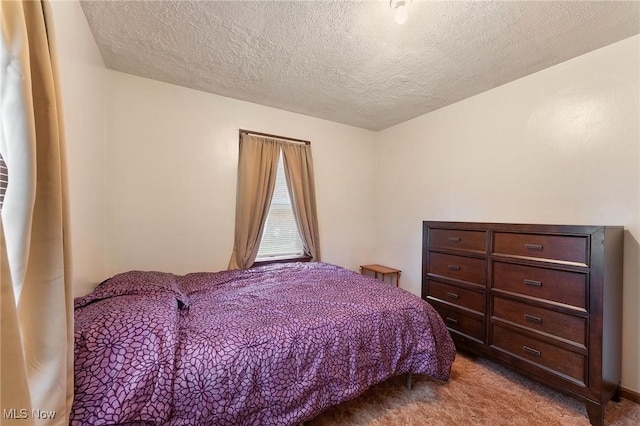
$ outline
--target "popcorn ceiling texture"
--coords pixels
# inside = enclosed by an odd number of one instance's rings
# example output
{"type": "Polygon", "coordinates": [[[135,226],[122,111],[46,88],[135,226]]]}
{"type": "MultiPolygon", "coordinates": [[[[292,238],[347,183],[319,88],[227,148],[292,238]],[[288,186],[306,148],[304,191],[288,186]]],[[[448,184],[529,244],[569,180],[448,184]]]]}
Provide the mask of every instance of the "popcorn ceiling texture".
{"type": "Polygon", "coordinates": [[[111,69],[246,101],[377,131],[410,119],[639,33],[640,29],[640,2],[568,1],[537,2],[517,1],[510,2],[414,1],[409,8],[409,19],[405,25],[396,24],[388,1],[80,1],[106,66],[111,69]]]}

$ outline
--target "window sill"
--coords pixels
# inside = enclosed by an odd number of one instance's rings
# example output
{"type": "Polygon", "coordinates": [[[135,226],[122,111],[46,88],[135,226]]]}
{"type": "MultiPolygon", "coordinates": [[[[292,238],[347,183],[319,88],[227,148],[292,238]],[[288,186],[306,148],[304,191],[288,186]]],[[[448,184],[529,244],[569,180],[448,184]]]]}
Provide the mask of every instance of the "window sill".
{"type": "Polygon", "coordinates": [[[312,258],[309,256],[303,255],[305,256],[300,256],[288,258],[281,258],[270,260],[266,260],[256,261],[251,267],[265,266],[266,265],[281,263],[306,262],[310,262],[312,258]]]}

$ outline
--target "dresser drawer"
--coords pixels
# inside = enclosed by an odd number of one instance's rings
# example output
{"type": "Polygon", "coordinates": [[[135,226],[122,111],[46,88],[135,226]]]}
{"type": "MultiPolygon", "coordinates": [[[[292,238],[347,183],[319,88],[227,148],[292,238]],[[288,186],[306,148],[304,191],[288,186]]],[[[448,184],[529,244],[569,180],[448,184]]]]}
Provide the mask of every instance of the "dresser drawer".
{"type": "Polygon", "coordinates": [[[480,285],[485,287],[485,279],[486,275],[485,260],[481,259],[462,256],[452,255],[430,252],[428,273],[459,280],[480,285]]]}
{"type": "Polygon", "coordinates": [[[492,339],[491,344],[498,349],[512,354],[520,358],[567,376],[572,377],[584,385],[586,376],[586,355],[570,351],[536,339],[520,334],[509,329],[498,326],[494,324],[492,327],[492,339]]]}
{"type": "Polygon", "coordinates": [[[473,310],[484,313],[485,307],[485,292],[478,292],[446,284],[431,280],[429,280],[428,289],[428,296],[435,298],[473,310]]]}
{"type": "Polygon", "coordinates": [[[536,258],[543,260],[551,260],[575,263],[581,265],[588,265],[588,247],[589,241],[588,237],[576,236],[552,235],[517,233],[495,232],[493,242],[493,254],[497,254],[536,258]]]}
{"type": "Polygon", "coordinates": [[[429,242],[429,248],[435,248],[486,253],[486,231],[457,230],[455,229],[430,229],[429,242]]]}
{"type": "Polygon", "coordinates": [[[534,267],[494,261],[492,265],[493,275],[493,288],[574,306],[579,308],[586,309],[587,293],[587,274],[534,267]]]}
{"type": "Polygon", "coordinates": [[[445,324],[448,328],[480,341],[484,341],[484,317],[477,317],[472,315],[464,314],[457,310],[444,307],[444,306],[436,301],[430,300],[431,303],[441,316],[445,324]]]}
{"type": "Polygon", "coordinates": [[[493,297],[493,316],[508,321],[542,332],[550,334],[566,340],[572,341],[584,347],[586,346],[587,323],[586,318],[582,318],[559,312],[554,311],[499,297],[493,297]]]}

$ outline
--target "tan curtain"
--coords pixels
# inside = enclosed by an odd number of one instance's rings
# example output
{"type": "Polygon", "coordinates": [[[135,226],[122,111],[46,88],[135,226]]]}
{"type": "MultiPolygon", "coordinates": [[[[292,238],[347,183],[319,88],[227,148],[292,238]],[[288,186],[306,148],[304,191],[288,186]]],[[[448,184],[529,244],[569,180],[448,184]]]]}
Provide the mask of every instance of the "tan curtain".
{"type": "Polygon", "coordinates": [[[252,266],[257,256],[275,185],[280,148],[276,141],[252,135],[242,134],[240,142],[236,203],[235,237],[232,255],[229,265],[229,269],[245,269],[252,266]]]}
{"type": "Polygon", "coordinates": [[[0,79],[1,101],[0,149],[7,165],[9,179],[1,215],[2,220],[0,236],[2,268],[0,272],[1,302],[1,337],[0,404],[3,425],[67,425],[73,398],[73,305],[70,275],[69,240],[67,210],[63,125],[51,11],[48,2],[30,1],[2,1],[2,39],[0,79]]]}
{"type": "Polygon", "coordinates": [[[305,251],[312,257],[312,261],[320,261],[320,246],[315,191],[313,164],[310,145],[303,144],[281,143],[284,160],[285,175],[293,209],[299,231],[305,251]]]}

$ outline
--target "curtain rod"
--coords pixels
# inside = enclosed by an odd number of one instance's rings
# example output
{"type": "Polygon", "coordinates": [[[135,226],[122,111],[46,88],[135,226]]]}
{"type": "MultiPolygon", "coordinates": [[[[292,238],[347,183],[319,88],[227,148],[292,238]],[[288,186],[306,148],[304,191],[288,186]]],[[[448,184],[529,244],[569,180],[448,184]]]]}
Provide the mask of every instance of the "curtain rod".
{"type": "Polygon", "coordinates": [[[310,145],[312,143],[309,141],[303,140],[271,134],[252,131],[241,129],[239,129],[239,133],[240,135],[245,134],[249,134],[259,136],[276,139],[306,144],[306,145],[310,145]]]}

